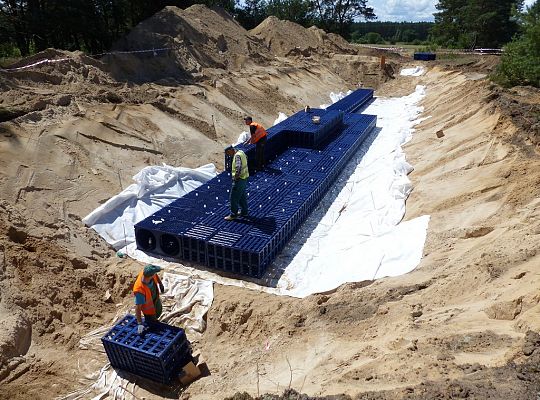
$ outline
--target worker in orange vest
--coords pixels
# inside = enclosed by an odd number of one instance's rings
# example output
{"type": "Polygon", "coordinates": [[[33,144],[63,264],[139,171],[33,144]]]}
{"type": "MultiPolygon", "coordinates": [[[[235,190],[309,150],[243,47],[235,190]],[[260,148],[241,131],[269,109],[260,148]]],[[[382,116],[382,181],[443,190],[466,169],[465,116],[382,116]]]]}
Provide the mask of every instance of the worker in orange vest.
{"type": "Polygon", "coordinates": [[[252,117],[248,116],[243,118],[246,125],[250,126],[250,130],[251,138],[245,143],[250,144],[256,144],[256,158],[257,170],[260,171],[264,168],[264,147],[266,143],[267,139],[267,133],[262,125],[253,121],[252,117]]]}
{"type": "Polygon", "coordinates": [[[144,315],[145,321],[151,323],[157,321],[162,312],[162,305],[159,292],[164,293],[164,287],[157,273],[162,269],[158,266],[149,264],[145,266],[138,276],[133,287],[133,291],[135,299],[135,313],[138,325],[137,330],[138,334],[142,334],[144,327],[142,317],[144,315]]]}

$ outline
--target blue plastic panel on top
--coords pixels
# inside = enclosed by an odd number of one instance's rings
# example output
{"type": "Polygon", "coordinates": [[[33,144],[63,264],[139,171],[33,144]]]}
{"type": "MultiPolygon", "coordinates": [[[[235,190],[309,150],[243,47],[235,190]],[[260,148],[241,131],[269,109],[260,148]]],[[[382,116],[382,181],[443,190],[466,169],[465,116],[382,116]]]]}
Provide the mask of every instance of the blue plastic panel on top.
{"type": "Polygon", "coordinates": [[[354,113],[370,101],[372,100],[373,96],[373,89],[357,89],[357,90],[335,103],[326,108],[329,110],[338,110],[347,113],[354,113]]]}
{"type": "Polygon", "coordinates": [[[135,317],[131,315],[126,315],[106,334],[101,339],[110,362],[112,366],[155,381],[167,384],[177,378],[181,370],[191,359],[191,348],[183,329],[158,322],[146,326],[146,330],[141,335],[137,334],[137,323],[135,317]]]}
{"type": "MultiPolygon", "coordinates": [[[[266,164],[273,161],[291,146],[298,147],[314,148],[318,146],[340,127],[344,113],[338,110],[311,109],[310,112],[300,111],[290,117],[267,130],[268,135],[264,154],[266,164]]],[[[248,165],[251,172],[255,170],[255,144],[240,144],[235,147],[245,152],[248,159],[248,165]]],[[[225,154],[225,171],[231,171],[231,167],[232,157],[225,154]]]]}
{"type": "MultiPolygon", "coordinates": [[[[303,222],[309,215],[332,185],[346,163],[375,126],[376,115],[344,114],[340,111],[326,112],[328,120],[340,121],[317,149],[279,145],[284,149],[267,164],[265,170],[250,176],[247,189],[249,217],[228,222],[222,218],[229,213],[230,174],[225,172],[174,202],[167,208],[136,225],[137,244],[140,249],[140,243],[156,243],[155,247],[147,246],[145,251],[159,255],[173,257],[202,264],[210,268],[241,275],[259,278],[303,222]],[[149,224],[148,220],[164,217],[171,214],[171,220],[179,225],[189,213],[192,225],[179,227],[165,233],[149,224]],[[172,213],[174,208],[178,209],[177,214],[172,213]],[[153,229],[149,234],[148,227],[153,229]]],[[[299,124],[306,130],[314,132],[319,128],[307,125],[311,118],[304,110],[273,128],[272,133],[280,132],[279,140],[290,140],[290,134],[294,134],[295,124],[299,124]]],[[[359,93],[356,100],[350,102],[355,108],[359,103],[358,96],[366,98],[366,93],[359,93]]]]}

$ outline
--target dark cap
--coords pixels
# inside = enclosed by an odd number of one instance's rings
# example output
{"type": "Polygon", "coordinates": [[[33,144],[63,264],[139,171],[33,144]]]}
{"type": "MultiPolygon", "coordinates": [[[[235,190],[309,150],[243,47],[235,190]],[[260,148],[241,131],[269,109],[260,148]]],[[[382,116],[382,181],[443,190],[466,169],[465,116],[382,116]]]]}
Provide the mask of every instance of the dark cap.
{"type": "Polygon", "coordinates": [[[250,120],[248,121],[253,121],[253,120],[251,116],[246,116],[244,117],[244,121],[250,120]]]}
{"type": "Polygon", "coordinates": [[[144,276],[149,277],[153,276],[155,274],[160,271],[161,271],[161,267],[150,264],[149,264],[145,266],[143,272],[144,276]]]}

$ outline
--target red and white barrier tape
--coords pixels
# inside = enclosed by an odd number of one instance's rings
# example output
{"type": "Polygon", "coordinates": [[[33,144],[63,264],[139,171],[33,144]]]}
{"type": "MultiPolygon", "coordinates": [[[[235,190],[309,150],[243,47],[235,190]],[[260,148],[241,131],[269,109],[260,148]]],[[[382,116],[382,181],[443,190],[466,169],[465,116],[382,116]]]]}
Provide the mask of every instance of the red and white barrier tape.
{"type": "MultiPolygon", "coordinates": [[[[445,54],[450,54],[467,55],[472,54],[479,55],[502,54],[503,50],[501,49],[485,49],[466,50],[454,50],[436,51],[436,53],[445,54]]],[[[180,47],[167,47],[165,48],[149,49],[141,50],[123,51],[105,52],[87,56],[92,57],[98,57],[106,55],[127,54],[150,53],[155,53],[162,51],[175,50],[180,47]]],[[[73,60],[72,58],[62,58],[60,59],[46,59],[27,65],[20,67],[4,69],[0,68],[0,72],[14,72],[38,66],[44,64],[63,62],[73,60]]],[[[408,50],[400,47],[382,47],[359,44],[360,47],[385,51],[400,52],[404,52],[408,50]]]]}
{"type": "MultiPolygon", "coordinates": [[[[30,68],[45,64],[63,62],[73,60],[73,58],[62,58],[60,59],[44,59],[34,63],[20,67],[10,68],[6,69],[0,68],[0,71],[5,72],[13,72],[30,68]]],[[[120,51],[100,53],[87,56],[91,57],[98,57],[106,55],[125,54],[148,53],[155,53],[163,51],[178,49],[178,47],[171,47],[169,48],[162,48],[141,50],[125,51],[120,51]]]]}

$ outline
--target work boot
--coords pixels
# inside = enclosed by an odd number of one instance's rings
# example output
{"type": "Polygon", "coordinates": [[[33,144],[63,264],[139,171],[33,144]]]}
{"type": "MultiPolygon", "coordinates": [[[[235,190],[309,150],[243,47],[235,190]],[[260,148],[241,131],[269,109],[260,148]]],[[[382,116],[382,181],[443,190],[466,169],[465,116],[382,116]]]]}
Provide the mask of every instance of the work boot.
{"type": "Polygon", "coordinates": [[[232,221],[236,219],[238,217],[235,215],[231,215],[233,214],[229,215],[223,218],[227,221],[232,221]]]}

